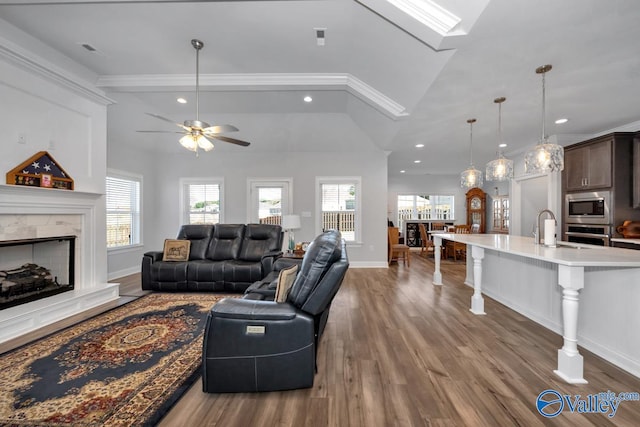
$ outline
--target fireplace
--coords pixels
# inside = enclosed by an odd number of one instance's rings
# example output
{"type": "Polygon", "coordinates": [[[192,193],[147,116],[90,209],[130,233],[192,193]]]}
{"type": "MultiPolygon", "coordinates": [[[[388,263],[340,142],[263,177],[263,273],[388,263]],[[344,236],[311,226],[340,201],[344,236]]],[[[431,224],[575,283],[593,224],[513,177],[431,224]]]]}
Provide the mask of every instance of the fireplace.
{"type": "MultiPolygon", "coordinates": [[[[41,240],[36,246],[57,244],[61,237],[72,237],[71,241],[63,244],[68,248],[73,244],[74,252],[69,255],[67,267],[56,271],[56,267],[44,265],[60,285],[69,285],[66,291],[5,308],[0,311],[0,343],[106,303],[118,299],[118,285],[106,282],[106,228],[104,222],[104,194],[87,192],[38,188],[10,185],[0,185],[0,242],[12,242],[30,240],[41,240]]],[[[17,258],[10,264],[6,263],[5,252],[0,254],[0,270],[16,269],[27,263],[42,263],[36,260],[17,258]]],[[[64,245],[62,250],[58,249],[56,253],[65,252],[64,245]]],[[[4,251],[7,247],[0,247],[4,251]]]]}
{"type": "Polygon", "coordinates": [[[56,237],[0,241],[0,310],[73,290],[75,275],[74,267],[75,253],[75,242],[76,236],[60,236],[56,237]]]}

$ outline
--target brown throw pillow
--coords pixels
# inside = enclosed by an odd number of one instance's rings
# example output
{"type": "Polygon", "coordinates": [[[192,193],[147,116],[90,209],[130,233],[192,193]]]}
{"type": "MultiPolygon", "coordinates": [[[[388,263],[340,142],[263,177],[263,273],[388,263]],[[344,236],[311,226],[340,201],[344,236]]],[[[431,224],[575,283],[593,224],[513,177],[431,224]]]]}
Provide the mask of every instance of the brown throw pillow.
{"type": "Polygon", "coordinates": [[[282,303],[286,302],[289,292],[298,272],[298,265],[294,265],[290,267],[282,270],[281,270],[278,277],[278,282],[276,290],[275,298],[275,302],[282,303]]]}
{"type": "Polygon", "coordinates": [[[190,246],[191,240],[183,240],[165,239],[164,246],[163,257],[162,261],[169,261],[184,262],[189,260],[190,246]]]}

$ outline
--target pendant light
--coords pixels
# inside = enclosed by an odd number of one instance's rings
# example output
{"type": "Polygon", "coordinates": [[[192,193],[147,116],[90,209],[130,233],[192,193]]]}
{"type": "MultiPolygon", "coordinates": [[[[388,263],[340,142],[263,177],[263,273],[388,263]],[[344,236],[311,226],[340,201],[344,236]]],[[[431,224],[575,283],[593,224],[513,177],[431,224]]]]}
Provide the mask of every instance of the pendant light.
{"type": "Polygon", "coordinates": [[[506,99],[505,97],[495,98],[494,103],[498,103],[498,145],[497,158],[487,163],[485,177],[487,181],[506,181],[513,178],[513,161],[505,158],[502,152],[502,148],[503,142],[502,138],[501,115],[501,105],[506,99]]]}
{"type": "Polygon", "coordinates": [[[470,126],[470,166],[465,170],[461,173],[460,177],[461,187],[468,189],[476,187],[480,187],[483,185],[483,181],[482,172],[476,169],[473,165],[473,153],[472,140],[473,142],[472,133],[473,123],[476,122],[476,119],[468,119],[467,122],[470,126]]]}
{"type": "Polygon", "coordinates": [[[552,65],[545,65],[537,68],[536,71],[537,74],[542,74],[542,137],[539,143],[531,150],[525,154],[525,173],[532,174],[546,173],[560,171],[564,170],[564,150],[562,146],[549,142],[546,134],[545,121],[546,120],[545,113],[545,74],[552,69],[552,65]]]}

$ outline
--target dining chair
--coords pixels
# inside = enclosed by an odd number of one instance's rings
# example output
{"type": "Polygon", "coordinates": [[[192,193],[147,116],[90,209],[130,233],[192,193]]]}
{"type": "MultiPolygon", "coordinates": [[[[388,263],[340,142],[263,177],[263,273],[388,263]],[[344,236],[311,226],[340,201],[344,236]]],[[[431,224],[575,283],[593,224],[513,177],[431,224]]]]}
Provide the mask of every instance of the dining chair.
{"type": "Polygon", "coordinates": [[[433,224],[432,222],[431,229],[434,230],[445,230],[446,228],[446,224],[444,223],[434,222],[433,224]]]}
{"type": "Polygon", "coordinates": [[[433,241],[429,237],[424,224],[420,223],[418,224],[419,228],[420,236],[422,244],[421,247],[421,255],[426,252],[426,256],[428,256],[430,252],[435,255],[435,247],[433,241]]]}
{"type": "MultiPolygon", "coordinates": [[[[453,242],[453,253],[454,261],[457,261],[459,256],[463,261],[466,257],[466,244],[458,242],[453,242]]],[[[454,225],[456,234],[471,234],[471,226],[464,224],[454,225]]]]}
{"type": "Polygon", "coordinates": [[[399,244],[399,231],[398,227],[388,227],[388,246],[389,250],[388,259],[389,265],[393,261],[399,262],[401,258],[404,265],[410,266],[410,261],[409,246],[405,244],[399,244]]]}

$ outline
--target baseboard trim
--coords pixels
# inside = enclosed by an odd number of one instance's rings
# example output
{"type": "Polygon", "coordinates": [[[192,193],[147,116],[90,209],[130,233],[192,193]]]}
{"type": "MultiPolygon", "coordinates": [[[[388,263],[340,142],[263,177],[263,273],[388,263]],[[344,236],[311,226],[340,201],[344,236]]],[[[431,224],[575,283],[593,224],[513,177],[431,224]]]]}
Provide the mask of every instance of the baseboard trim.
{"type": "Polygon", "coordinates": [[[140,267],[138,266],[134,266],[136,267],[130,267],[130,268],[112,272],[108,272],[108,279],[109,281],[140,272],[140,267]]]}
{"type": "Polygon", "coordinates": [[[374,261],[350,261],[349,266],[351,268],[388,268],[388,263],[384,262],[385,261],[380,262],[374,261]]]}

